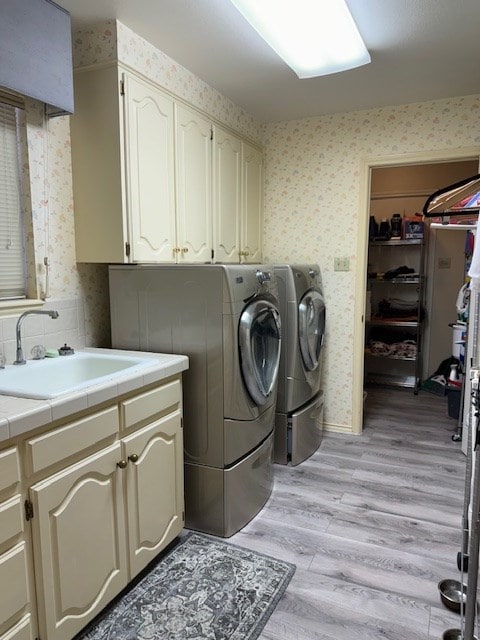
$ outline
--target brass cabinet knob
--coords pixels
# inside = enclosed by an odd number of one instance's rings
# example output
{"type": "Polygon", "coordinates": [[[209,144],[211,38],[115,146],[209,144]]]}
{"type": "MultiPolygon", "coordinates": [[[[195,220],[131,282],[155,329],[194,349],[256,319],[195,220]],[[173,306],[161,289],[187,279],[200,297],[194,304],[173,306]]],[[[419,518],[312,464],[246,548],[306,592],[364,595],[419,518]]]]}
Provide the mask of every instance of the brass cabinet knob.
{"type": "Polygon", "coordinates": [[[117,465],[120,469],[124,469],[126,468],[128,463],[127,460],[120,460],[117,464],[117,465]]]}
{"type": "Polygon", "coordinates": [[[138,461],[138,457],[139,458],[137,454],[131,454],[128,458],[130,461],[134,463],[138,461]]]}
{"type": "Polygon", "coordinates": [[[249,251],[244,251],[244,255],[247,256],[251,255],[250,254],[249,251]]]}
{"type": "Polygon", "coordinates": [[[182,250],[178,247],[174,247],[173,250],[174,253],[178,253],[182,250]]]}
{"type": "Polygon", "coordinates": [[[181,249],[182,253],[187,253],[189,251],[188,247],[184,247],[181,249]]]}

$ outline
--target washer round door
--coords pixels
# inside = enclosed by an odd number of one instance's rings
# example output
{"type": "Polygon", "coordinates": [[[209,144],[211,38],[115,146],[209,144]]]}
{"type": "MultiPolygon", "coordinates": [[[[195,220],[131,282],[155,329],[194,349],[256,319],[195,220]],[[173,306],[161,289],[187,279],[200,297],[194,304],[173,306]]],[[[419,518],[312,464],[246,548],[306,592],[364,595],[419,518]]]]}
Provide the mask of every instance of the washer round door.
{"type": "Polygon", "coordinates": [[[300,301],[298,310],[300,350],[305,368],[309,371],[314,371],[318,366],[320,362],[325,330],[325,305],[323,297],[318,290],[312,289],[303,295],[300,301]]]}
{"type": "Polygon", "coordinates": [[[239,321],[239,340],[240,364],[244,382],[253,401],[259,406],[265,405],[270,399],[276,387],[279,366],[281,342],[281,325],[279,312],[275,304],[269,300],[262,298],[257,298],[250,302],[242,312],[239,321]]]}

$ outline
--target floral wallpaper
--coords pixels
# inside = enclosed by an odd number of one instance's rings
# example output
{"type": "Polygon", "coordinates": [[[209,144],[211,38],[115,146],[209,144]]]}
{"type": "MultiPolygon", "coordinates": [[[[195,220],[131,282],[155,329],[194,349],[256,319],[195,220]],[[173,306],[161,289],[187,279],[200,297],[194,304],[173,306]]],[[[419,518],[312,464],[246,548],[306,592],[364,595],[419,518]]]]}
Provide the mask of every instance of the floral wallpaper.
{"type": "Polygon", "coordinates": [[[156,48],[118,21],[108,21],[91,27],[78,30],[73,36],[73,51],[74,67],[81,67],[116,59],[138,71],[155,83],[206,112],[223,123],[231,127],[254,141],[260,141],[260,126],[258,122],[237,105],[204,82],[164,53],[156,48]]]}
{"type": "MultiPolygon", "coordinates": [[[[352,425],[353,337],[355,301],[357,235],[363,232],[358,221],[361,161],[368,157],[443,150],[480,145],[480,95],[268,124],[261,126],[240,108],[119,22],[111,21],[73,34],[75,66],[92,65],[117,59],[140,71],[154,81],[254,140],[263,140],[265,164],[265,203],[264,244],[265,262],[318,262],[322,269],[327,308],[327,338],[324,362],[325,422],[329,428],[350,430],[352,425]],[[350,272],[333,272],[334,256],[349,256],[350,272]]],[[[72,180],[70,158],[69,117],[60,117],[44,121],[42,105],[28,100],[26,146],[32,191],[25,195],[31,206],[33,224],[29,235],[31,262],[39,295],[45,293],[45,269],[43,262],[46,253],[50,264],[48,305],[63,308],[64,325],[44,324],[46,328],[25,324],[28,339],[38,341],[38,334],[58,331],[57,342],[65,335],[79,346],[104,346],[109,342],[108,274],[105,265],[77,265],[75,261],[72,180]]],[[[0,324],[0,348],[11,353],[14,322],[6,317],[0,324]]]]}
{"type": "Polygon", "coordinates": [[[265,183],[264,260],[271,262],[317,262],[322,270],[327,312],[327,329],[324,368],[325,412],[324,417],[327,427],[350,430],[352,424],[353,346],[356,278],[364,275],[356,273],[357,236],[367,231],[359,227],[360,168],[363,159],[406,153],[434,151],[480,146],[480,95],[361,111],[264,125],[265,183]],[[350,272],[333,272],[333,261],[336,256],[350,258],[350,272]]]}

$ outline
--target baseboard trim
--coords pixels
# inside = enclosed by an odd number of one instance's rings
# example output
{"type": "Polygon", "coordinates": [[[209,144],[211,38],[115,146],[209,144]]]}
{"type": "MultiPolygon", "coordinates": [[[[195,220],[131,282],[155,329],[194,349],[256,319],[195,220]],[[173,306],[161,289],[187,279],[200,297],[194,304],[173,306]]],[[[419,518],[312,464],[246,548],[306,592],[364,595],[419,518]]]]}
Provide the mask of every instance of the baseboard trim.
{"type": "MultiPolygon", "coordinates": [[[[323,426],[324,431],[331,432],[344,433],[353,434],[354,433],[351,426],[345,425],[340,425],[329,423],[324,423],[323,426]]],[[[357,435],[359,434],[354,434],[357,435]]]]}

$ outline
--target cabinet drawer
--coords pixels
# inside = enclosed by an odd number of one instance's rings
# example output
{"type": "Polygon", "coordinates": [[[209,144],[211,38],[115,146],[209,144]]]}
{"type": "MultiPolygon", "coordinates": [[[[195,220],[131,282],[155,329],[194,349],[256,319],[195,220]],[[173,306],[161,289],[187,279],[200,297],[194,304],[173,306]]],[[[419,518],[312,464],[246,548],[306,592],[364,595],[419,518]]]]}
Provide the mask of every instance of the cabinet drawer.
{"type": "Polygon", "coordinates": [[[2,544],[11,538],[19,534],[23,531],[23,517],[22,513],[21,496],[17,495],[12,498],[0,504],[0,544],[2,544]]]}
{"type": "Polygon", "coordinates": [[[121,403],[122,427],[127,429],[154,416],[170,407],[173,408],[179,404],[181,399],[181,383],[178,379],[159,387],[134,397],[121,403]]]}
{"type": "Polygon", "coordinates": [[[18,483],[20,479],[20,472],[17,448],[13,447],[0,453],[0,492],[18,483]]]}
{"type": "Polygon", "coordinates": [[[6,632],[5,634],[0,636],[0,640],[33,640],[33,632],[32,625],[31,616],[32,615],[28,614],[17,624],[6,632]]]}
{"type": "Polygon", "coordinates": [[[27,466],[29,474],[37,472],[51,465],[88,448],[117,433],[119,428],[117,405],[84,417],[67,425],[26,441],[26,452],[27,466]]]}
{"type": "Polygon", "coordinates": [[[29,594],[27,578],[27,569],[25,543],[22,542],[7,552],[0,556],[0,584],[1,588],[0,609],[0,620],[5,621],[17,614],[29,603],[29,594]]]}

